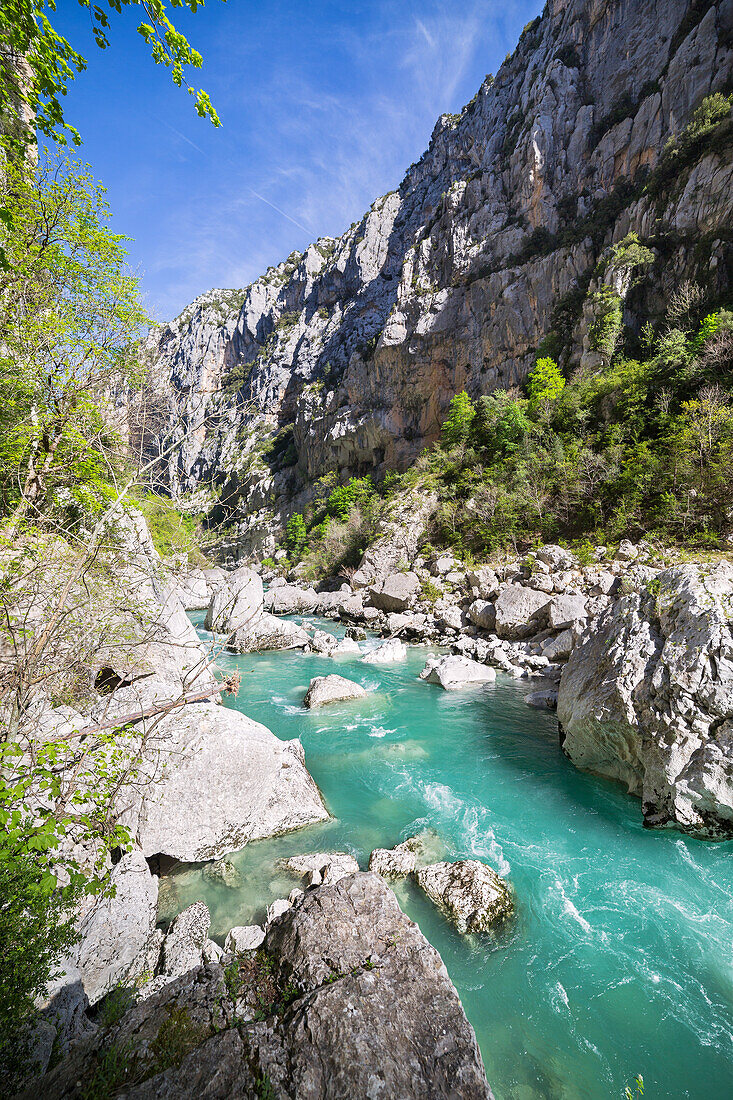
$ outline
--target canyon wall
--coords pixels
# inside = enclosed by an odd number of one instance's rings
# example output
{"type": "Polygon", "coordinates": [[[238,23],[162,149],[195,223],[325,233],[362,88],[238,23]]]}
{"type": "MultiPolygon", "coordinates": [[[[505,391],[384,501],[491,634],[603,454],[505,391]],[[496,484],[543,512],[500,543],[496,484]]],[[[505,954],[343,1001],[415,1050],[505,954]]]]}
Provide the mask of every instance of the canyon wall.
{"type": "Polygon", "coordinates": [[[515,50],[458,115],[441,115],[424,156],[409,168],[398,190],[380,198],[339,239],[321,238],[240,291],[210,291],[150,336],[151,388],[165,422],[160,434],[183,441],[166,464],[164,478],[174,495],[189,497],[232,531],[224,552],[232,558],[270,551],[287,516],[311,499],[317,479],[402,470],[437,436],[450,397],[464,387],[472,397],[522,382],[540,350],[555,355],[567,370],[592,363],[588,335],[593,323],[594,293],[605,279],[599,260],[633,231],[654,251],[656,260],[636,283],[615,272],[632,334],[647,318],[662,319],[671,291],[687,279],[699,281],[716,301],[728,298],[733,280],[733,148],[730,119],[712,142],[694,142],[676,162],[664,153],[669,139],[683,134],[706,96],[733,89],[733,0],[548,0],[542,15],[526,27],[515,50]]]}

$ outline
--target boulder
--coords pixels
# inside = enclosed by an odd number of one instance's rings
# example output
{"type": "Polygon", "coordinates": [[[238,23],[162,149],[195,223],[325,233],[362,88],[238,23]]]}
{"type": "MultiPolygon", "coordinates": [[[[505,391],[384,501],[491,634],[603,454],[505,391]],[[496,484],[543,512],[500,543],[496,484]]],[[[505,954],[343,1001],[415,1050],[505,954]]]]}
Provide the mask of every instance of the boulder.
{"type": "Polygon", "coordinates": [[[496,677],[495,669],[462,656],[450,656],[429,659],[419,677],[430,683],[438,684],[446,690],[453,690],[467,686],[495,681],[496,677]]]}
{"type": "Polygon", "coordinates": [[[304,699],[304,706],[311,709],[334,702],[341,702],[366,696],[367,692],[359,685],[345,678],[335,674],[326,676],[316,677],[311,682],[304,699]]]}
{"type": "Polygon", "coordinates": [[[255,950],[261,946],[265,938],[264,929],[259,926],[234,926],[227,934],[224,947],[226,953],[236,953],[255,950]]]}
{"type": "Polygon", "coordinates": [[[215,883],[223,885],[231,889],[237,889],[241,887],[242,883],[241,876],[237,868],[230,860],[225,858],[205,865],[203,871],[204,876],[215,883]]]}
{"type": "Polygon", "coordinates": [[[427,618],[423,613],[404,613],[392,612],[387,615],[387,630],[393,635],[399,633],[412,636],[421,636],[424,634],[427,618]]]}
{"type": "Polygon", "coordinates": [[[145,971],[147,945],[156,932],[158,881],[151,873],[143,854],[136,849],[125,854],[112,869],[109,879],[115,894],[85,901],[77,925],[81,939],[61,965],[68,972],[78,971],[90,1003],[95,1004],[117,984],[138,979],[145,971]]]}
{"type": "Polygon", "coordinates": [[[338,639],[333,635],[325,631],[317,630],[310,636],[309,643],[309,649],[313,652],[328,656],[338,643],[338,639]]]}
{"type": "Polygon", "coordinates": [[[405,877],[415,872],[419,861],[428,862],[425,858],[428,848],[434,853],[438,839],[432,831],[427,831],[409,838],[391,849],[376,849],[372,851],[369,860],[369,870],[379,874],[386,878],[396,878],[405,877]]]}
{"type": "Polygon", "coordinates": [[[468,571],[467,576],[467,580],[471,587],[477,589],[479,598],[483,600],[488,600],[494,597],[498,592],[500,587],[500,583],[495,571],[487,566],[478,569],[468,571]]]}
{"type": "Polygon", "coordinates": [[[269,590],[265,597],[264,604],[267,611],[276,614],[307,614],[313,612],[319,603],[319,596],[313,588],[303,589],[299,587],[287,584],[274,589],[269,590]]]}
{"type": "Polygon", "coordinates": [[[435,606],[435,618],[439,624],[453,630],[460,630],[464,623],[464,616],[463,612],[459,606],[452,604],[443,604],[435,606]]]}
{"type": "Polygon", "coordinates": [[[730,610],[733,603],[733,564],[723,561],[708,565],[683,565],[661,571],[646,589],[618,598],[587,631],[571,655],[560,680],[558,714],[564,751],[577,766],[624,783],[630,792],[640,796],[646,825],[673,826],[706,839],[733,837],[733,641],[730,610]]]}
{"type": "Polygon", "coordinates": [[[266,949],[275,960],[274,978],[281,984],[289,983],[303,996],[290,1008],[283,1032],[288,1056],[269,1054],[272,1040],[263,1033],[258,1050],[260,1065],[266,1066],[273,1084],[288,1095],[317,1098],[398,1097],[407,1100],[459,1097],[463,1100],[487,1100],[490,1096],[475,1038],[441,960],[414,923],[401,912],[394,895],[377,874],[358,873],[308,892],[267,932],[266,949]]]}
{"type": "Polygon", "coordinates": [[[369,595],[372,606],[384,612],[401,612],[407,609],[420,589],[420,581],[416,573],[411,572],[390,574],[382,583],[369,589],[369,595]]]}
{"type": "Polygon", "coordinates": [[[416,870],[416,881],[430,899],[443,910],[461,933],[480,932],[486,931],[502,922],[513,912],[513,900],[509,886],[487,865],[474,859],[454,862],[440,862],[416,870]]]}
{"type": "Polygon", "coordinates": [[[549,603],[548,612],[548,620],[550,628],[554,630],[561,630],[572,627],[578,623],[584,621],[587,616],[587,604],[585,598],[579,595],[562,594],[554,596],[549,603]]]}
{"type": "Polygon", "coordinates": [[[571,654],[574,644],[574,640],[573,631],[566,629],[556,636],[545,639],[542,644],[542,654],[552,662],[566,660],[571,654]]]}
{"type": "Polygon", "coordinates": [[[628,538],[621,541],[615,556],[617,560],[623,562],[636,560],[639,555],[639,550],[628,538]]]}
{"type": "MultiPolygon", "coordinates": [[[[120,796],[123,823],[131,829],[145,856],[164,855],[189,862],[215,860],[255,839],[274,836],[329,817],[316,786],[305,767],[303,748],[298,740],[283,742],[266,728],[235,710],[210,702],[187,705],[137,724],[147,735],[146,749],[137,778],[120,796]]],[[[112,697],[121,712],[129,710],[137,695],[137,706],[146,699],[135,685],[117,692],[112,697]]],[[[152,682],[144,682],[152,692],[152,682]]]]}
{"type": "Polygon", "coordinates": [[[468,609],[468,616],[472,623],[482,629],[488,631],[493,631],[496,623],[496,611],[493,603],[489,601],[481,599],[477,599],[472,602],[468,609]]]}
{"type": "Polygon", "coordinates": [[[354,655],[358,655],[362,652],[357,642],[353,638],[345,637],[337,641],[330,653],[331,657],[354,655]]]}
{"type": "Polygon", "coordinates": [[[405,644],[398,639],[394,638],[388,640],[380,645],[374,650],[365,654],[362,660],[363,663],[380,665],[383,664],[389,664],[402,661],[407,658],[407,648],[405,644]]]}
{"type": "Polygon", "coordinates": [[[193,969],[201,966],[204,948],[208,942],[208,936],[211,920],[208,908],[203,901],[197,901],[182,911],[174,920],[162,943],[159,973],[168,980],[172,980],[193,969]]]}
{"type": "Polygon", "coordinates": [[[316,853],[293,857],[283,861],[285,868],[306,882],[310,886],[336,882],[341,878],[358,871],[359,867],[357,861],[349,853],[341,852],[333,853],[316,853]]]}
{"type": "Polygon", "coordinates": [[[267,612],[263,612],[236,630],[227,640],[228,649],[241,653],[280,649],[304,648],[309,642],[309,637],[306,631],[296,623],[278,617],[267,612]]]}
{"type": "Polygon", "coordinates": [[[550,601],[547,594],[521,585],[508,583],[502,585],[495,601],[495,631],[499,637],[507,639],[519,639],[529,637],[542,629],[547,622],[547,609],[550,601]]]}
{"type": "Polygon", "coordinates": [[[552,572],[556,572],[573,568],[576,563],[576,559],[571,552],[557,545],[551,544],[547,544],[534,551],[534,556],[537,561],[546,564],[552,572]]]}
{"type": "Polygon", "coordinates": [[[178,593],[185,610],[200,610],[208,608],[211,596],[205,574],[201,569],[192,568],[178,575],[178,593]]]}
{"type": "Polygon", "coordinates": [[[228,635],[240,630],[262,613],[264,599],[262,581],[259,575],[252,569],[242,566],[228,575],[226,581],[213,593],[205,618],[205,629],[228,635]]]}
{"type": "Polygon", "coordinates": [[[430,571],[435,577],[444,576],[450,573],[454,569],[457,564],[456,558],[449,554],[442,554],[432,561],[430,565],[430,571]]]}
{"type": "Polygon", "coordinates": [[[538,691],[532,692],[525,695],[525,702],[530,706],[540,709],[548,709],[555,710],[557,707],[558,691],[554,689],[544,689],[538,691]]]}

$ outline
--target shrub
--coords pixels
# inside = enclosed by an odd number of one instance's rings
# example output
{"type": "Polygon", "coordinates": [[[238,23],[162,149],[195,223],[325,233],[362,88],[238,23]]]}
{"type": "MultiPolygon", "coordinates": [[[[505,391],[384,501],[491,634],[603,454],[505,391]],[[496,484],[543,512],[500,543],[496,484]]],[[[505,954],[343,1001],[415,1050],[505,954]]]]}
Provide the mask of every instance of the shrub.
{"type": "Polygon", "coordinates": [[[326,502],[326,509],[329,516],[345,521],[355,506],[363,507],[369,504],[374,495],[374,487],[370,475],[362,478],[351,478],[346,484],[338,486],[330,493],[326,502]]]}
{"type": "Polygon", "coordinates": [[[303,515],[299,513],[294,513],[289,519],[286,526],[285,539],[285,545],[292,555],[299,554],[307,539],[307,531],[305,521],[303,515]]]}
{"type": "Polygon", "coordinates": [[[537,360],[536,364],[530,373],[527,380],[527,387],[530,405],[530,410],[535,411],[542,402],[555,400],[562,392],[565,386],[565,379],[555,361],[550,358],[542,358],[537,360]]]}

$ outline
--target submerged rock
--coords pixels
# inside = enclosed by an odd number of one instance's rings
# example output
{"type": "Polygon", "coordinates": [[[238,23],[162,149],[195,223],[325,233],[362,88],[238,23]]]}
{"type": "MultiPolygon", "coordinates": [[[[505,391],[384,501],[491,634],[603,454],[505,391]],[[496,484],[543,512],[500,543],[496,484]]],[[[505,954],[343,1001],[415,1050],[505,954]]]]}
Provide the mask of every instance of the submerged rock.
{"type": "Polygon", "coordinates": [[[311,709],[334,702],[341,702],[366,696],[367,692],[358,684],[336,674],[331,674],[327,676],[315,677],[311,682],[309,688],[304,698],[304,706],[311,709]]]}
{"type": "Polygon", "coordinates": [[[212,863],[206,864],[203,869],[203,875],[214,882],[219,883],[231,889],[238,889],[242,883],[241,875],[235,865],[229,859],[222,859],[212,863]]]}
{"type": "Polygon", "coordinates": [[[512,894],[508,886],[491,867],[474,859],[454,862],[441,862],[417,869],[415,873],[418,884],[433,902],[441,908],[456,926],[459,932],[464,933],[487,931],[507,918],[513,910],[512,894]]]}
{"type": "Polygon", "coordinates": [[[723,561],[708,565],[685,565],[664,570],[644,590],[618,599],[601,617],[573,651],[559,681],[558,715],[563,737],[563,750],[577,766],[625,783],[631,793],[641,796],[645,823],[656,826],[673,825],[695,835],[718,840],[733,836],[733,636],[731,632],[731,607],[733,603],[733,564],[723,561]]]}
{"type": "Polygon", "coordinates": [[[419,676],[427,682],[438,684],[446,690],[454,690],[469,685],[492,682],[496,680],[496,672],[494,668],[461,656],[446,656],[441,658],[430,658],[419,676]]]}

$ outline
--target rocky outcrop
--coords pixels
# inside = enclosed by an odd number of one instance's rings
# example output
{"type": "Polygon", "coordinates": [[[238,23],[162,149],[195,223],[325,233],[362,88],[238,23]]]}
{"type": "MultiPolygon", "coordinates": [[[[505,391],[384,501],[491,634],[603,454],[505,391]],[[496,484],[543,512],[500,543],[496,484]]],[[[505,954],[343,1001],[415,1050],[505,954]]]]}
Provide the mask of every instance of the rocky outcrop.
{"type": "Polygon", "coordinates": [[[719,561],[709,566],[685,565],[661,571],[643,590],[618,598],[573,651],[560,681],[558,712],[564,752],[580,767],[624,783],[629,791],[641,797],[645,823],[656,826],[673,825],[695,835],[716,839],[733,836],[733,634],[730,626],[733,603],[733,564],[719,561]]]}
{"type": "Polygon", "coordinates": [[[400,878],[408,876],[414,873],[419,863],[428,863],[427,853],[436,847],[440,843],[436,835],[431,832],[424,832],[407,839],[391,849],[375,849],[370,853],[368,869],[386,878],[400,878]]]}
{"type": "Polygon", "coordinates": [[[336,674],[332,674],[324,677],[315,677],[311,682],[308,690],[304,698],[304,706],[311,709],[335,702],[343,702],[364,697],[368,694],[360,685],[336,674]]]}
{"type": "Polygon", "coordinates": [[[474,860],[463,860],[452,863],[442,862],[416,869],[415,876],[419,885],[435,904],[444,911],[461,933],[482,932],[490,930],[505,921],[513,912],[513,899],[509,887],[488,865],[474,860]]]}
{"type": "Polygon", "coordinates": [[[131,1100],[159,1100],[269,1096],[276,1100],[347,1100],[371,1096],[400,1097],[406,1100],[491,1100],[476,1040],[439,955],[400,909],[394,896],[377,875],[362,873],[307,891],[270,927],[264,946],[268,965],[249,955],[224,957],[227,968],[209,962],[182,975],[128,1011],[117,1024],[80,1041],[50,1074],[23,1094],[22,1100],[35,1100],[41,1090],[46,1100],[66,1100],[94,1092],[110,1062],[106,1052],[119,1052],[116,1093],[131,1100]]]}
{"type": "Polygon", "coordinates": [[[289,858],[283,862],[284,868],[303,881],[308,887],[325,883],[335,883],[341,878],[359,871],[358,863],[353,856],[345,852],[334,852],[330,853],[313,853],[289,858]]]}
{"type": "MultiPolygon", "coordinates": [[[[604,250],[632,231],[657,248],[656,260],[636,286],[620,271],[611,280],[634,330],[643,318],[662,319],[671,287],[693,277],[720,301],[731,289],[731,249],[727,231],[733,207],[730,139],[700,149],[697,160],[648,186],[669,137],[680,133],[705,95],[729,88],[732,64],[730,0],[563,0],[554,0],[523,32],[517,47],[459,114],[439,117],[426,152],[409,168],[398,190],[381,198],[339,239],[324,238],[270,270],[243,291],[211,291],[153,334],[150,343],[154,382],[183,446],[170,461],[168,480],[175,494],[216,483],[212,519],[232,521],[234,534],[221,548],[226,557],[271,552],[288,516],[312,499],[315,479],[332,470],[338,477],[405,468],[438,435],[449,399],[464,387],[472,397],[520,382],[534,363],[537,348],[551,332],[563,365],[593,364],[594,296],[603,280],[594,274],[604,250]]],[[[362,586],[412,560],[417,546],[398,547],[386,534],[358,571],[362,586]]],[[[421,535],[425,517],[415,512],[415,530],[421,535]]]]}

